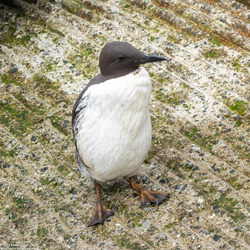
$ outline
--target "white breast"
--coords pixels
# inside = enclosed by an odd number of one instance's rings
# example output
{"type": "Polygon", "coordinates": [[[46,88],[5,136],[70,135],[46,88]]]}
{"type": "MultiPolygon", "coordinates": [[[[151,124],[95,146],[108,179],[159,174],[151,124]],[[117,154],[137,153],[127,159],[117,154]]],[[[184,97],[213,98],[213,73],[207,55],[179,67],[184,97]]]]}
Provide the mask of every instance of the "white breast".
{"type": "MultiPolygon", "coordinates": [[[[105,182],[117,178],[127,176],[131,176],[137,173],[148,152],[151,142],[151,126],[149,110],[149,104],[151,93],[151,81],[148,73],[142,66],[138,70],[122,77],[105,81],[104,83],[93,85],[87,90],[83,97],[89,94],[89,99],[87,108],[78,126],[78,133],[76,139],[78,151],[85,164],[89,167],[88,171],[91,177],[101,182],[105,182]]],[[[86,174],[86,170],[81,171],[86,174]]]]}

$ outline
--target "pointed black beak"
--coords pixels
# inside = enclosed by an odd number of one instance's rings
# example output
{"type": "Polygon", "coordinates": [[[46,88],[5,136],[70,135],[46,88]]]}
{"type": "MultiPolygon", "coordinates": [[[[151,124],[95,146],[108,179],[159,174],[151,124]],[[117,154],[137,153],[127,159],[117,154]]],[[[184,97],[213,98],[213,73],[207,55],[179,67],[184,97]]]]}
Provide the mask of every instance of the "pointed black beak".
{"type": "Polygon", "coordinates": [[[135,61],[135,63],[139,64],[143,64],[152,62],[163,61],[167,59],[165,58],[160,56],[150,55],[145,55],[145,58],[142,58],[135,61]]]}

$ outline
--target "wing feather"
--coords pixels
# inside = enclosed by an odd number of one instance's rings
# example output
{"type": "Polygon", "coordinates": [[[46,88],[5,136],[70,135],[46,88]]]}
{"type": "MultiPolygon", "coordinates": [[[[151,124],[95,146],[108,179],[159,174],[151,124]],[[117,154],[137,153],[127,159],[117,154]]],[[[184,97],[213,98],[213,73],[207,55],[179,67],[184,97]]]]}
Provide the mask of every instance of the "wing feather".
{"type": "Polygon", "coordinates": [[[99,74],[95,77],[94,77],[82,91],[78,97],[74,105],[72,113],[72,129],[75,141],[76,154],[76,158],[80,169],[82,173],[86,176],[91,176],[87,170],[91,168],[85,164],[79,153],[77,146],[77,141],[78,133],[86,111],[88,109],[89,103],[90,95],[87,91],[89,87],[95,84],[98,84],[108,79],[104,77],[100,74],[99,74]]]}

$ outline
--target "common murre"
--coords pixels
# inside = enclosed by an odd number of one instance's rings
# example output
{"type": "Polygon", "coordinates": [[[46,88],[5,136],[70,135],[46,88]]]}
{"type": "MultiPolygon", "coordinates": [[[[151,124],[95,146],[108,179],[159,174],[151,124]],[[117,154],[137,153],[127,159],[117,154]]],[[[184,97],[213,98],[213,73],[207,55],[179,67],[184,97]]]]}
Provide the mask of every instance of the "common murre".
{"type": "Polygon", "coordinates": [[[150,77],[146,69],[139,65],[147,63],[166,60],[164,57],[145,54],[126,42],[115,41],[105,45],[100,54],[99,63],[100,73],[92,79],[89,83],[83,90],[77,99],[74,106],[72,116],[72,125],[76,149],[76,156],[79,167],[83,175],[92,179],[95,185],[97,196],[97,200],[96,207],[88,226],[103,223],[109,216],[113,215],[112,210],[104,206],[100,197],[101,187],[101,183],[113,180],[122,177],[129,177],[130,186],[140,192],[141,206],[149,202],[158,204],[167,199],[167,195],[162,192],[150,192],[138,185],[135,181],[135,176],[148,153],[150,147],[152,134],[149,106],[152,85],[150,77]]]}

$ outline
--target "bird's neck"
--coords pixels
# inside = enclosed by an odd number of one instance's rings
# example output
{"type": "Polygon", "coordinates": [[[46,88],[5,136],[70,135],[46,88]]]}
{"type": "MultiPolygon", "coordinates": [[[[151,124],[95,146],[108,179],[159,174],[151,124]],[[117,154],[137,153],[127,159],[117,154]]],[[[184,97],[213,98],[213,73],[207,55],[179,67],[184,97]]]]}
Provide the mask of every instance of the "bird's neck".
{"type": "Polygon", "coordinates": [[[95,99],[95,102],[99,102],[100,107],[111,109],[118,105],[124,108],[131,109],[135,109],[139,111],[145,108],[148,109],[148,105],[150,100],[151,92],[151,80],[149,75],[145,68],[141,67],[140,68],[131,73],[121,77],[109,79],[104,82],[100,84],[91,86],[89,90],[91,94],[95,99]]]}

